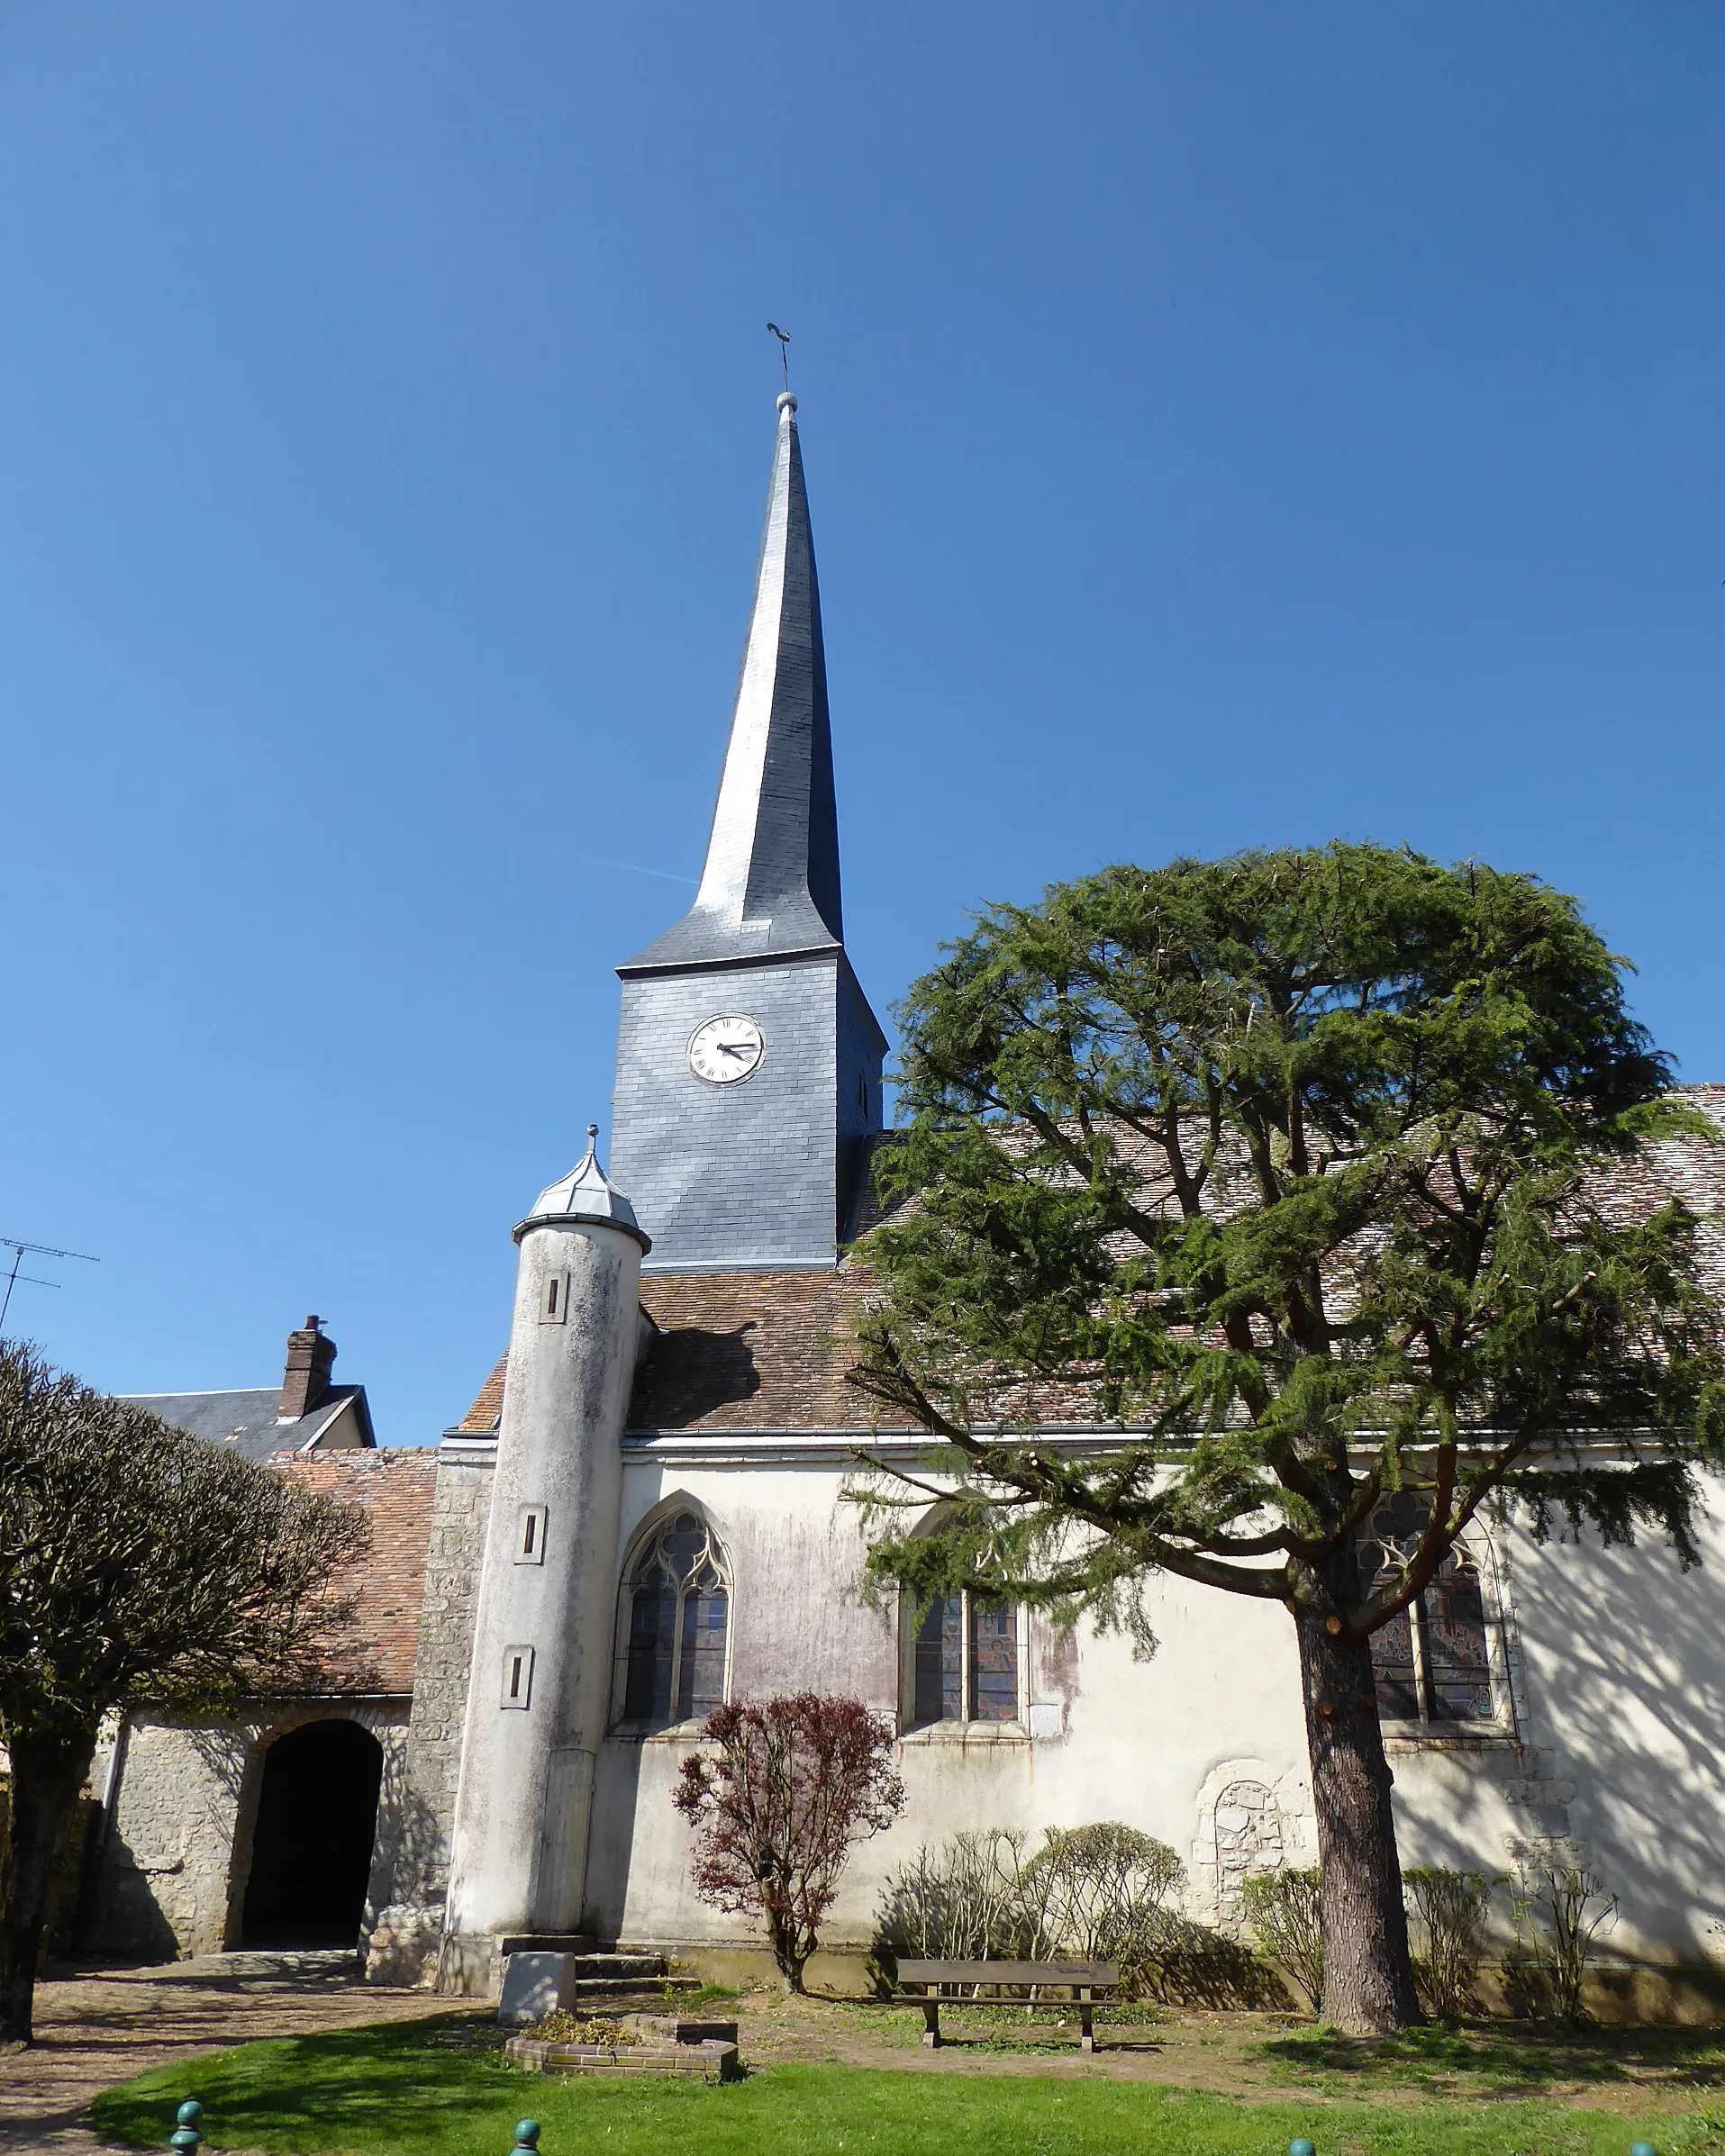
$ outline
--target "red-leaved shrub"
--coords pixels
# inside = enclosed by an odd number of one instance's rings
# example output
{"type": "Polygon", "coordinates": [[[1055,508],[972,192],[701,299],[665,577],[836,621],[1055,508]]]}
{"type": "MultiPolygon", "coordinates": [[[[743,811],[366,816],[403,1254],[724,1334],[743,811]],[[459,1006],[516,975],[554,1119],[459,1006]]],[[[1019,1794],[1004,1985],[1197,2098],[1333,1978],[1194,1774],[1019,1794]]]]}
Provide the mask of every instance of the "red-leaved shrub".
{"type": "Polygon", "coordinates": [[[903,1785],[891,1765],[894,1740],[891,1729],[859,1701],[808,1692],[718,1708],[704,1723],[702,1735],[718,1749],[685,1759],[673,1801],[697,1832],[692,1880],[700,1898],[727,1912],[763,1911],[776,1963],[793,1992],[803,1990],[803,1969],[816,1948],[819,1927],[831,1906],[850,1843],[889,1825],[904,1805],[903,1785]]]}

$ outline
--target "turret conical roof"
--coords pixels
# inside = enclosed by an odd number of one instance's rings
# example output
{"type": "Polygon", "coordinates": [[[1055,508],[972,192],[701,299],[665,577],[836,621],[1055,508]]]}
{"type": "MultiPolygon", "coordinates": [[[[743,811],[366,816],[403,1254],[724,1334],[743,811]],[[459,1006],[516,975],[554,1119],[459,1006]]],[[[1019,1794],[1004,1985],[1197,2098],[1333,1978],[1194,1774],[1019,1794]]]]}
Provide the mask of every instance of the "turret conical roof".
{"type": "Polygon", "coordinates": [[[619,973],[731,961],[842,945],[842,925],[836,804],[819,596],[806,491],[795,421],[796,398],[787,392],[780,395],[777,438],[750,623],[704,874],[691,911],[619,973]]]}

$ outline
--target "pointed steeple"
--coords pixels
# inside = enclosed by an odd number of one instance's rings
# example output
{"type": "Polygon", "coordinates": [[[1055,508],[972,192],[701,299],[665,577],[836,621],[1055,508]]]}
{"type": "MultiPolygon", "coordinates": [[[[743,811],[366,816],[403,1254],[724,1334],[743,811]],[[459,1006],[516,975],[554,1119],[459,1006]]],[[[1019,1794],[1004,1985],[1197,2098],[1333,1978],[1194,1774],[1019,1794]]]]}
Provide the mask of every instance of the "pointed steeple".
{"type": "Polygon", "coordinates": [[[777,438],[749,628],[704,873],[694,905],[681,921],[622,968],[620,974],[834,947],[842,944],[840,868],[830,722],[816,569],[793,394],[779,395],[777,438]]]}

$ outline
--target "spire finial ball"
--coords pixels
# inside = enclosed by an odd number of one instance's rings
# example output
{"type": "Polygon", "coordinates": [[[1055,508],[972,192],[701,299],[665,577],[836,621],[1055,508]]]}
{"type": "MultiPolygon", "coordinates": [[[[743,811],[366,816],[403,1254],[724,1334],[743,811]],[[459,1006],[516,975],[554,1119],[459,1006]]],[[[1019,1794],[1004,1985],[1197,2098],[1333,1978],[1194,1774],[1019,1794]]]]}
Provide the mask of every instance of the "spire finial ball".
{"type": "Polygon", "coordinates": [[[596,1123],[590,1123],[586,1128],[586,1133],[590,1139],[595,1139],[598,1134],[598,1127],[596,1123]]]}
{"type": "Polygon", "coordinates": [[[779,412],[794,413],[797,409],[798,401],[795,394],[786,390],[780,393],[776,400],[776,408],[779,412]]]}

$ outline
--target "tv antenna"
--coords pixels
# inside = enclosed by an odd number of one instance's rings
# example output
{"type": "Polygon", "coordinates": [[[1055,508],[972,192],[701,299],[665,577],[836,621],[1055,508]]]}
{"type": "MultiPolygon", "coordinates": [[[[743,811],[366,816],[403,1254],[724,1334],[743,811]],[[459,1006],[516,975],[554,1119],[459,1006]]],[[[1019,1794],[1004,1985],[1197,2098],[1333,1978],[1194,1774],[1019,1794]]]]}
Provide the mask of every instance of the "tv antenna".
{"type": "Polygon", "coordinates": [[[0,1326],[4,1325],[14,1286],[23,1283],[58,1289],[60,1283],[23,1274],[20,1268],[26,1254],[94,1263],[101,1262],[90,1255],[0,1236],[0,1249],[10,1248],[14,1253],[13,1262],[5,1279],[4,1295],[0,1295],[0,1326]]]}
{"type": "Polygon", "coordinates": [[[766,325],[768,330],[780,342],[782,367],[785,391],[788,392],[788,346],[791,337],[770,320],[766,325]]]}

